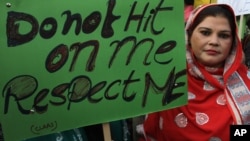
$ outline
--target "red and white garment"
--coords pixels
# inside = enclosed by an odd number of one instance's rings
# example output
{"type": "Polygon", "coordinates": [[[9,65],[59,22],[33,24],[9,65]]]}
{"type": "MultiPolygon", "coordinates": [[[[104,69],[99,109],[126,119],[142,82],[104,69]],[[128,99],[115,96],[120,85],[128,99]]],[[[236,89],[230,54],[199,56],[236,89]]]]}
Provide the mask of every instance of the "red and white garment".
{"type": "MultiPolygon", "coordinates": [[[[242,47],[238,36],[236,34],[236,43],[233,47],[229,57],[226,61],[224,68],[210,68],[199,64],[193,59],[193,55],[190,47],[186,46],[187,52],[188,97],[188,104],[184,106],[172,109],[154,113],[147,115],[147,116],[141,130],[145,136],[139,140],[142,141],[229,141],[229,132],[230,125],[237,124],[250,124],[250,79],[247,75],[247,67],[242,63],[243,55],[242,47]]],[[[209,4],[198,8],[190,17],[186,26],[186,29],[188,29],[193,20],[200,11],[209,4]]],[[[233,14],[233,10],[228,6],[223,4],[219,4],[231,10],[233,14]]]]}

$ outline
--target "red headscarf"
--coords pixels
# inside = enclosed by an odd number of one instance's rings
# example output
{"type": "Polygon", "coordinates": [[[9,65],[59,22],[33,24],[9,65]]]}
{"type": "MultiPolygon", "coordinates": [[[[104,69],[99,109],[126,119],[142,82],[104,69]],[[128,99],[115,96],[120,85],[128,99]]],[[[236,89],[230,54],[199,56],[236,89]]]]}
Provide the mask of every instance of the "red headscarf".
{"type": "MultiPolygon", "coordinates": [[[[198,78],[199,77],[203,79],[216,88],[224,89],[226,96],[228,103],[229,108],[234,111],[231,113],[234,115],[234,119],[236,124],[250,124],[250,91],[249,93],[250,83],[249,79],[247,76],[247,67],[244,65],[243,60],[243,52],[240,40],[237,34],[238,30],[236,26],[235,33],[236,33],[235,38],[235,42],[233,46],[229,56],[225,61],[225,63],[222,78],[223,83],[218,82],[218,78],[214,77],[214,76],[207,72],[206,68],[199,66],[195,63],[195,60],[191,52],[191,49],[187,42],[186,46],[187,52],[186,56],[187,60],[188,68],[188,72],[194,76],[199,74],[198,78]],[[247,106],[245,106],[241,107],[242,102],[244,103],[243,101],[239,101],[240,97],[244,97],[242,96],[237,96],[238,93],[242,93],[242,95],[244,95],[245,102],[249,101],[248,102],[247,106]],[[248,113],[249,114],[245,115],[247,111],[248,113]],[[241,87],[238,85],[242,85],[241,87]],[[237,85],[239,86],[234,86],[237,85]],[[236,87],[238,88],[233,88],[236,87]]],[[[235,18],[235,16],[233,10],[231,7],[225,4],[208,4],[210,5],[201,6],[196,9],[192,14],[192,15],[189,19],[186,26],[186,31],[187,31],[196,17],[198,13],[208,6],[217,5],[221,6],[229,10],[235,18]]],[[[235,23],[237,26],[237,23],[235,19],[235,23]]],[[[187,38],[187,33],[186,35],[186,40],[187,38]]]]}

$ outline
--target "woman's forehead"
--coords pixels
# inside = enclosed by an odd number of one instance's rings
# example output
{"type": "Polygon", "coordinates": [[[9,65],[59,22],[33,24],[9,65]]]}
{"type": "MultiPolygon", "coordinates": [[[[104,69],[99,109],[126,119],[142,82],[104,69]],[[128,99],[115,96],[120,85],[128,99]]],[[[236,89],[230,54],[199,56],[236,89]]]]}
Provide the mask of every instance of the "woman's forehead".
{"type": "Polygon", "coordinates": [[[227,31],[231,31],[230,25],[228,19],[226,17],[220,16],[209,16],[205,18],[196,26],[199,27],[214,28],[218,28],[218,29],[227,31]]]}

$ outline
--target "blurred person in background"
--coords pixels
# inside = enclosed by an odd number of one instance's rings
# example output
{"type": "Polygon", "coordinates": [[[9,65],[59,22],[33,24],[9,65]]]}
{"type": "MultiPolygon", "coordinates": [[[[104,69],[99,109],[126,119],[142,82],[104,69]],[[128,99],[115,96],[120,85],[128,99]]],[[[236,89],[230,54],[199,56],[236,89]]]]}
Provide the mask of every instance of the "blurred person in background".
{"type": "Polygon", "coordinates": [[[186,23],[189,16],[194,8],[194,0],[184,0],[184,22],[186,23]]]}

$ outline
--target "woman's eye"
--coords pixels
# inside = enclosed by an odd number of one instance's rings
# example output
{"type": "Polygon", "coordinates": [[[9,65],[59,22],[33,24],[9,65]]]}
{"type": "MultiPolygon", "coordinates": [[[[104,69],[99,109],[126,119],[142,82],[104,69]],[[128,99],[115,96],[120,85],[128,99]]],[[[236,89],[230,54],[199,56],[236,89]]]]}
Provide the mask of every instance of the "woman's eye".
{"type": "Polygon", "coordinates": [[[226,39],[230,38],[230,35],[228,34],[219,34],[219,38],[220,37],[224,39],[226,39]]]}
{"type": "Polygon", "coordinates": [[[210,35],[210,31],[201,31],[200,30],[201,34],[206,35],[204,36],[210,35]]]}

